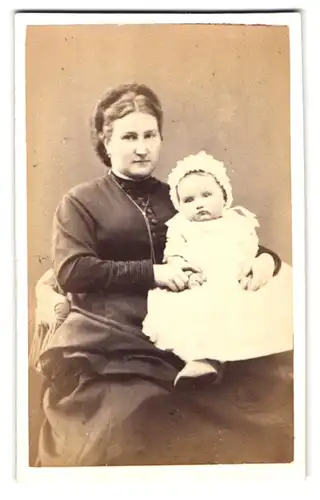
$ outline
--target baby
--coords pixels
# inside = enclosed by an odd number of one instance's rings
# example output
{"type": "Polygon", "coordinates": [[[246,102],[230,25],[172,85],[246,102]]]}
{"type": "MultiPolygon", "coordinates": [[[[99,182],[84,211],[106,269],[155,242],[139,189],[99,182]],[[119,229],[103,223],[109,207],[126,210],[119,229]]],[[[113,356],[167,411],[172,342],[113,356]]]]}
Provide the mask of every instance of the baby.
{"type": "Polygon", "coordinates": [[[223,163],[202,151],[196,155],[192,155],[179,162],[169,176],[170,195],[173,203],[178,212],[167,224],[168,228],[164,262],[174,264],[182,260],[200,269],[201,273],[190,273],[188,289],[178,293],[162,289],[150,290],[148,298],[148,312],[143,325],[143,331],[159,348],[173,351],[187,363],[176,378],[175,383],[183,377],[191,377],[209,374],[216,374],[219,363],[263,356],[293,349],[292,318],[292,268],[283,262],[280,272],[263,287],[255,291],[246,291],[240,283],[240,278],[251,270],[258,251],[259,242],[256,229],[259,225],[255,215],[242,207],[232,207],[232,188],[223,163]]]}

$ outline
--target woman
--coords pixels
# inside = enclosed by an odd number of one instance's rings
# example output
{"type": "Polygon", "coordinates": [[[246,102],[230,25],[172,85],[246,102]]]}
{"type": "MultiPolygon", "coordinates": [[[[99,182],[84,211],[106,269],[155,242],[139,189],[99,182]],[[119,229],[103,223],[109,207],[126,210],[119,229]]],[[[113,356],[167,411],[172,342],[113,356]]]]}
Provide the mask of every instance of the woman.
{"type": "MultiPolygon", "coordinates": [[[[151,176],[158,160],[162,139],[162,111],[160,103],[153,91],[144,85],[128,84],[111,89],[97,104],[93,119],[93,137],[97,153],[108,170],[102,178],[77,186],[64,196],[56,211],[53,227],[53,267],[58,286],[70,297],[71,309],[65,321],[49,339],[41,356],[41,367],[48,381],[43,403],[46,418],[40,435],[39,460],[42,466],[116,465],[139,464],[271,462],[291,460],[292,447],[290,393],[291,355],[261,358],[255,362],[235,363],[226,372],[223,383],[214,387],[204,383],[188,391],[172,391],[172,383],[184,363],[170,352],[158,350],[142,333],[141,328],[146,311],[148,290],[156,286],[166,287],[173,291],[183,290],[187,284],[189,272],[198,272],[193,268],[161,264],[166,236],[165,222],[173,216],[174,212],[166,185],[151,176]],[[274,402],[278,410],[274,414],[274,402]]],[[[260,249],[250,284],[257,287],[269,279],[280,267],[279,258],[273,254],[274,261],[260,249]]]]}

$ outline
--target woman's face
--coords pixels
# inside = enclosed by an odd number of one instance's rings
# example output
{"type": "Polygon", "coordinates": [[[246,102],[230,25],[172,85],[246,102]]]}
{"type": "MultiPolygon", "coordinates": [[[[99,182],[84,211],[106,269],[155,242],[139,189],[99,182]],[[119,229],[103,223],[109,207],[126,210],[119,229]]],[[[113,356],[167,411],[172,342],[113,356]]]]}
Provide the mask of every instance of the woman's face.
{"type": "Polygon", "coordinates": [[[203,221],[215,219],[221,216],[224,205],[223,191],[211,174],[205,174],[193,173],[188,175],[180,181],[177,192],[179,197],[180,211],[188,220],[195,221],[203,221]]]}
{"type": "Polygon", "coordinates": [[[111,137],[106,145],[107,151],[111,159],[112,168],[119,173],[134,179],[141,179],[150,176],[154,169],[158,160],[161,146],[161,139],[156,118],[152,115],[140,112],[133,112],[113,122],[113,129],[111,137]]]}

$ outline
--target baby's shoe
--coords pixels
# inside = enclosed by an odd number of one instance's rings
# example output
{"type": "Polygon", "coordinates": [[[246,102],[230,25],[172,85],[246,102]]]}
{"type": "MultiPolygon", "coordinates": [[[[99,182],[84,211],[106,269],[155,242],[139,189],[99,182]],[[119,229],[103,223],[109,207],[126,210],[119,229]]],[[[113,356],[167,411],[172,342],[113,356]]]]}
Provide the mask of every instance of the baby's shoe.
{"type": "Polygon", "coordinates": [[[196,380],[210,379],[211,382],[216,383],[220,382],[222,375],[223,370],[222,369],[224,364],[214,360],[205,360],[194,360],[186,363],[184,367],[177,375],[174,381],[174,386],[180,386],[185,384],[185,382],[196,380]]]}

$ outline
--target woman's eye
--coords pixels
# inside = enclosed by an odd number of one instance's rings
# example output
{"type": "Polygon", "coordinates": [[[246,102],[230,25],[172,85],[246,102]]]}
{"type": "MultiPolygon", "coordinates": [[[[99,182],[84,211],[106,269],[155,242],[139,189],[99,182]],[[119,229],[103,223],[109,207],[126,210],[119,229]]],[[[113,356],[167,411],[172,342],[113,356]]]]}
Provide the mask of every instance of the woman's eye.
{"type": "Polygon", "coordinates": [[[149,132],[145,134],[145,138],[148,139],[153,138],[157,135],[156,134],[155,132],[149,132]]]}
{"type": "Polygon", "coordinates": [[[208,191],[203,193],[203,197],[206,198],[212,196],[212,193],[208,191]]]}
{"type": "Polygon", "coordinates": [[[123,138],[125,140],[129,140],[127,141],[133,140],[137,139],[136,138],[133,134],[126,134],[128,135],[124,135],[123,138]]]}

